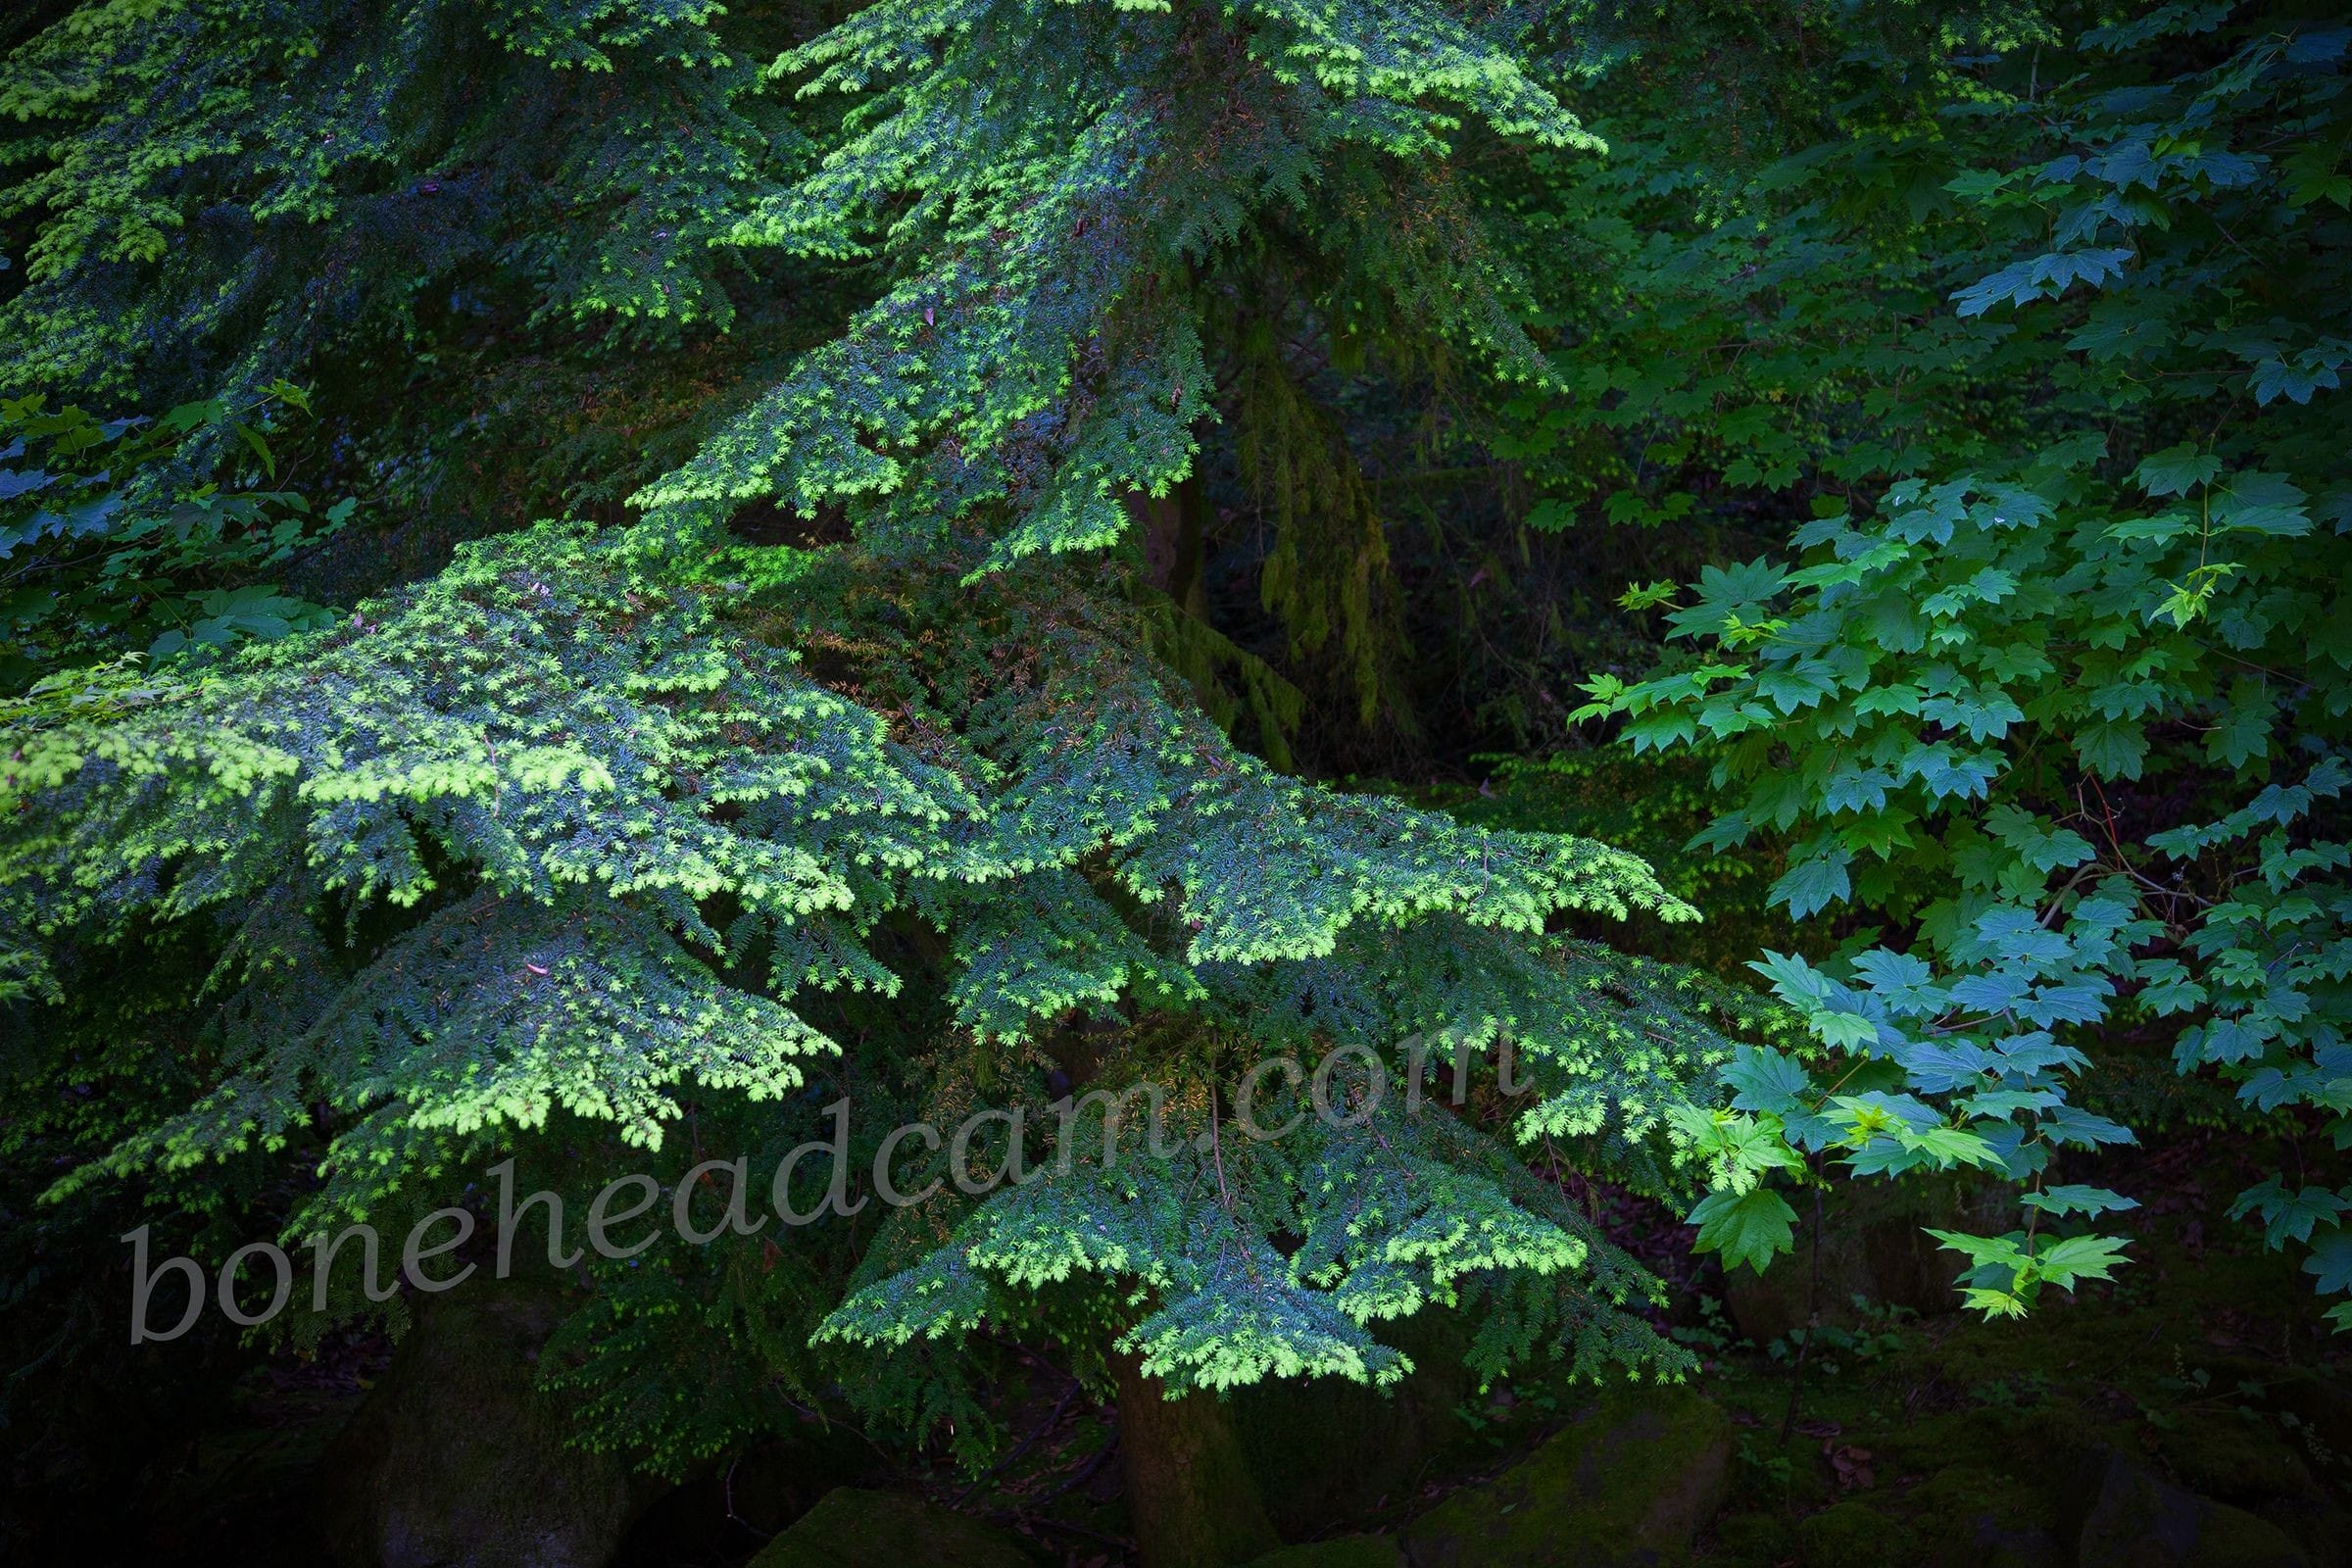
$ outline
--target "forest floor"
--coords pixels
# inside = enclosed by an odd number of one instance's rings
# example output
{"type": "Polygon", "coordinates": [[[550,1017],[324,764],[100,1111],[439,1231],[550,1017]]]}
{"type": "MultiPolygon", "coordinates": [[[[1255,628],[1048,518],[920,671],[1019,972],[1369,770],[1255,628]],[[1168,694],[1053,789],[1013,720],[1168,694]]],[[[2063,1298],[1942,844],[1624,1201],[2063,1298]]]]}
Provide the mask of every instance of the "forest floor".
{"type": "MultiPolygon", "coordinates": [[[[2236,1149],[2221,1134],[2191,1133],[2113,1163],[2117,1185],[2153,1196],[2122,1219],[2135,1261],[2113,1282],[2046,1301],[2024,1323],[1855,1299],[1834,1304],[1799,1376],[1796,1336],[1747,1340],[1734,1322],[1721,1274],[1689,1259],[1686,1238],[1647,1206],[1625,1201],[1610,1217],[1621,1239],[1647,1240],[1653,1265],[1680,1270],[1678,1298],[1694,1304],[1676,1334],[1703,1355],[1698,1391],[1730,1416],[1734,1437],[1728,1502],[1693,1542],[1698,1563],[1851,1568],[1934,1563],[2056,1568],[2082,1558],[2083,1515],[2117,1473],[2143,1480],[2176,1505],[2216,1503],[2274,1525],[2315,1568],[2352,1561],[2352,1346],[2328,1331],[2307,1278],[2226,1211],[2230,1196],[2258,1176],[2269,1150],[2236,1149]]],[[[1400,1536],[1415,1519],[1465,1490],[1493,1484],[1552,1436],[1583,1391],[1531,1379],[1461,1400],[1410,1485],[1336,1512],[1308,1534],[1400,1536]]],[[[1102,1441],[1084,1419],[1065,1417],[1069,1440],[1033,1457],[1030,1472],[995,1485],[999,1507],[1056,1494],[1102,1441]]],[[[1115,1495],[1102,1495],[1094,1512],[1051,1511],[1109,1536],[1120,1530],[1115,1495]]],[[[1071,1540],[1056,1554],[1072,1565],[1115,1564],[1123,1558],[1071,1540]]],[[[1806,1281],[1795,1259],[1782,1263],[1784,1295],[1801,1295],[1806,1281]]],[[[1744,1315],[1770,1316],[1770,1298],[1744,1315]]]]}
{"type": "MultiPolygon", "coordinates": [[[[2025,1323],[1870,1300],[1829,1302],[1799,1377],[1796,1335],[1755,1342],[1735,1321],[1813,1308],[1786,1297],[1810,1285],[1796,1259],[1774,1282],[1780,1300],[1726,1282],[1655,1209],[1621,1200],[1606,1210],[1611,1229],[1677,1273],[1678,1337],[1703,1358],[1696,1390],[1728,1417],[1732,1438],[1725,1501],[1692,1542],[1694,1561],[1730,1565],[2088,1565],[2081,1516],[2113,1474],[2277,1528],[2314,1568],[2352,1559],[2352,1336],[2330,1336],[2304,1276],[2223,1210],[2269,1153],[2200,1131],[2158,1144],[2108,1173],[2121,1189],[2153,1196],[2124,1219],[2135,1259],[2114,1282],[2046,1302],[2025,1323]]],[[[1044,1562],[1108,1568],[1133,1560],[1116,1451],[1116,1416],[1055,1368],[1034,1359],[1001,1391],[1008,1451],[978,1481],[941,1460],[888,1451],[838,1429],[760,1454],[656,1500],[628,1535],[620,1568],[736,1568],[835,1483],[899,1492],[1003,1526],[1044,1562]]],[[[1355,1415],[1293,1411],[1334,1442],[1326,1464],[1278,1425],[1263,1438],[1277,1521],[1293,1540],[1403,1534],[1417,1516],[1502,1477],[1562,1428],[1584,1392],[1532,1377],[1483,1392],[1440,1381],[1355,1415]]],[[[321,1542],[299,1522],[325,1447],[383,1362],[381,1342],[358,1342],[329,1362],[278,1362],[247,1379],[235,1424],[201,1437],[160,1496],[151,1543],[166,1551],[235,1539],[245,1563],[314,1562],[321,1542]]]]}

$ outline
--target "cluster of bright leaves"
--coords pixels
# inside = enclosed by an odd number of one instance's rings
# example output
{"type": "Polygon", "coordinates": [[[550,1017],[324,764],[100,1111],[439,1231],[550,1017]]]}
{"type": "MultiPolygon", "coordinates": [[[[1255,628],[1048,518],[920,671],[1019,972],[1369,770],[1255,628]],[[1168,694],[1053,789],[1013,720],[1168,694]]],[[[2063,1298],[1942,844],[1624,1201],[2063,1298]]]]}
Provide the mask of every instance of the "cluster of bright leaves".
{"type": "MultiPolygon", "coordinates": [[[[1620,714],[1634,747],[1705,747],[1727,804],[1704,844],[1785,843],[1788,863],[1772,896],[1797,917],[1856,909],[1869,923],[1825,958],[1772,954],[1756,966],[1836,1057],[1826,1089],[1784,1054],[1743,1052],[1728,1075],[1732,1107],[1690,1120],[1719,1149],[1719,1191],[1701,1205],[1702,1244],[1759,1263],[1789,1242],[1788,1206],[1761,1178],[1829,1155],[1867,1175],[1973,1166],[2023,1185],[2021,1227],[2003,1236],[1942,1235],[1970,1260],[1969,1299],[1991,1312],[2022,1313],[2041,1287],[2105,1277],[2122,1247],[2095,1220],[2132,1200],[2049,1175],[2060,1152],[2131,1141],[2131,1131],[2069,1102],[2097,1028],[2174,1019],[2176,1065],[2222,1080],[2286,1139],[2340,1152],[2352,1138],[2352,887],[2343,798],[2352,687],[2352,474],[2346,468],[2338,371],[2348,355],[2344,69],[2352,30],[2272,20],[2259,8],[2175,6],[2079,40],[2060,87],[1981,110],[2030,149],[2021,161],[1948,175],[1959,217],[2012,258],[1948,282],[1956,321],[1989,323],[1982,361],[2028,417],[1952,466],[1884,443],[1844,470],[1854,500],[1819,493],[1793,561],[1709,568],[1668,624],[1692,650],[1641,681],[1596,680],[1591,711],[1620,714]]],[[[2300,1244],[2323,1292],[2352,1290],[2352,1194],[2315,1153],[2238,1198],[2274,1245],[2300,1244]]]]}

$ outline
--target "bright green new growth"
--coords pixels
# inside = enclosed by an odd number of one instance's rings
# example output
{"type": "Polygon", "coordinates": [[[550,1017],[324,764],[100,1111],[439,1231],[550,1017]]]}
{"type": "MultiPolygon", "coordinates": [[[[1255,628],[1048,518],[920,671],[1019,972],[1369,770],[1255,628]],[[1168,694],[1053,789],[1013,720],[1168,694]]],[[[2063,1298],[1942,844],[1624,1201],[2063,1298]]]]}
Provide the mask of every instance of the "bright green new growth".
{"type": "MultiPolygon", "coordinates": [[[[657,1146],[688,1088],[775,1100],[801,1084],[800,1056],[835,1049],[787,1007],[804,989],[898,986],[858,939],[901,907],[939,921],[956,943],[951,1004],[983,1037],[1013,1044],[1072,1006],[1135,997],[1304,1052],[1347,1043],[1387,1060],[1409,1036],[1486,1047],[1507,1030],[1545,1092],[1524,1125],[1564,1135],[1642,1134],[1704,1063],[1711,1030],[1638,968],[1545,950],[1544,918],[1562,908],[1688,914],[1634,859],[1580,842],[1473,830],[1381,802],[1329,796],[1270,774],[1138,680],[1053,710],[1085,740],[995,756],[946,739],[927,756],[892,740],[878,717],[802,678],[787,656],[730,631],[709,596],[659,586],[620,540],[554,524],[474,549],[424,588],[190,683],[121,690],[99,718],[41,725],[4,782],[41,807],[11,846],[9,908],[24,929],[100,933],[137,915],[220,913],[233,928],[216,982],[243,1068],[177,1119],[134,1134],[96,1168],[121,1173],[276,1146],[323,1105],[352,1119],[327,1144],[324,1205],[364,1214],[430,1145],[441,1166],[562,1109],[657,1146]],[[341,957],[334,926],[379,905],[419,913],[363,964],[341,957]]],[[[1339,1181],[1322,1131],[1269,1149],[1251,1180],[1280,1187],[1251,1214],[1203,1193],[1196,1151],[1134,1169],[1122,1194],[1084,1174],[991,1200],[926,1267],[1014,1290],[1067,1274],[1040,1252],[1127,1276],[1167,1300],[1154,1317],[1231,1324],[1178,1353],[1148,1323],[1138,1338],[1178,1383],[1395,1368],[1361,1324],[1455,1295],[1458,1275],[1582,1264],[1589,1245],[1557,1200],[1521,1208],[1493,1178],[1447,1177],[1412,1120],[1348,1155],[1368,1170],[1339,1181]],[[1262,1235],[1295,1224],[1330,1262],[1283,1261],[1262,1235]],[[1370,1167],[1411,1202],[1361,1207],[1370,1167]],[[1205,1264],[1241,1246],[1263,1266],[1238,1272],[1205,1264]],[[1343,1219],[1313,1211],[1338,1192],[1355,1204],[1343,1219]],[[1108,1253],[1083,1251],[1088,1234],[1124,1236],[1108,1253]]],[[[980,1296],[958,1315],[933,1302],[874,1338],[976,1322],[980,1296]]],[[[845,1334],[916,1286],[900,1281],[845,1308],[845,1334]]],[[[1116,655],[1105,648],[1068,671],[1074,684],[1116,655]]]]}
{"type": "MultiPolygon", "coordinates": [[[[1092,1028],[1090,1086],[1165,1083],[1174,1147],[1102,1159],[1082,1124],[1030,1144],[1061,1157],[1031,1181],[901,1213],[818,1336],[877,1350],[1007,1325],[1129,1348],[1175,1391],[1318,1374],[1388,1383],[1410,1365],[1374,1329],[1434,1303],[1477,1308],[1482,1370],[1537,1355],[1679,1371],[1689,1359],[1631,1313],[1659,1289],[1561,1195],[1562,1156],[1663,1191],[1678,1151],[1670,1114],[1757,1015],[1723,989],[1559,935],[1572,916],[1693,918],[1634,857],[1567,837],[1496,831],[1291,778],[1236,747],[1157,656],[1144,522],[1196,466],[1200,424],[1219,416],[1204,326],[1223,270],[1276,222],[1368,268],[1349,281],[1502,385],[1549,378],[1511,312],[1523,292],[1446,163],[1460,143],[1593,149],[1501,31],[1425,3],[1200,7],[879,4],[779,59],[822,149],[811,161],[705,7],[413,8],[389,30],[336,28],[300,4],[264,29],[237,4],[78,10],[13,64],[0,106],[43,127],[1,210],[46,209],[25,290],[0,309],[19,355],[0,379],[137,387],[184,373],[234,386],[300,369],[346,340],[422,332],[421,279],[521,293],[530,322],[726,321],[728,269],[871,281],[837,332],[765,375],[619,525],[551,522],[463,546],[450,566],[312,632],[185,677],[81,670],[13,708],[0,907],[24,985],[173,922],[218,932],[219,963],[199,996],[213,1083],[179,1114],[139,1126],[58,1188],[307,1147],[326,1174],[288,1234],[439,1196],[418,1188],[600,1124],[665,1155],[690,1117],[749,1128],[823,1070],[880,1082],[899,1066],[810,1020],[862,992],[943,1016],[924,1111],[1043,1111],[1048,1071],[1092,1028]],[[1362,1122],[1251,1141],[1225,1098],[1261,1054],[1350,1048],[1362,1122]],[[1498,1127],[1402,1104],[1419,1041],[1435,1064],[1507,1045],[1533,1094],[1498,1127]],[[464,107],[437,104],[426,62],[456,48],[479,65],[464,107]],[[747,547],[729,526],[764,511],[832,542],[747,547]],[[501,220],[443,221],[444,197],[501,220]],[[549,190],[522,172],[560,151],[549,190]]],[[[607,1281],[608,1348],[650,1355],[641,1283],[607,1281]]],[[[636,1434],[670,1460],[718,1441],[663,1428],[636,1434]]]]}

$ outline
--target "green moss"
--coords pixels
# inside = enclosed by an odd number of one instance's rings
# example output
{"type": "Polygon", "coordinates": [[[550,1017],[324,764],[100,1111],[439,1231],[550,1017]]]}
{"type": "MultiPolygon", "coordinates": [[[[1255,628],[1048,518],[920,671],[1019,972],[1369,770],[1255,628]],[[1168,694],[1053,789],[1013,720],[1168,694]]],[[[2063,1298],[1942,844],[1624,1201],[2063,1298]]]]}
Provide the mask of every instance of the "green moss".
{"type": "Polygon", "coordinates": [[[2100,1444],[2103,1432],[2078,1410],[2054,1404],[2023,1407],[1983,1406],[1889,1425],[1883,1430],[1866,1428],[1848,1433],[1848,1441],[1868,1446],[1878,1456],[1880,1473],[1933,1476],[1957,1463],[1971,1479],[1991,1476],[2064,1476],[2084,1452],[2100,1444]]]}
{"type": "Polygon", "coordinates": [[[1729,1515],[1719,1521],[1705,1560],[1726,1568],[1770,1568],[1795,1558],[1799,1552],[1798,1538],[1790,1522],[1776,1512],[1741,1512],[1729,1515]]]}
{"type": "Polygon", "coordinates": [[[1911,1568],[1923,1559],[1918,1541],[1905,1523],[1857,1499],[1838,1503],[1800,1522],[1797,1532],[1804,1562],[1811,1568],[1911,1568]]]}
{"type": "Polygon", "coordinates": [[[1358,1535],[1284,1548],[1253,1560],[1247,1568],[1397,1568],[1402,1560],[1395,1544],[1378,1537],[1358,1535]]]}
{"type": "Polygon", "coordinates": [[[2281,1438],[2278,1430],[2256,1416],[2233,1409],[2190,1411],[2159,1433],[2159,1451],[2178,1478],[2191,1490],[2225,1501],[2249,1504],[2272,1498],[2305,1494],[2313,1489],[2315,1480],[2300,1454],[2281,1438]]]}
{"type": "Polygon", "coordinates": [[[2308,1560],[2299,1545],[2276,1525],[2243,1510],[2224,1505],[2214,1505],[2202,1516],[2191,1562],[2195,1568],[2303,1568],[2308,1560]]]}
{"type": "Polygon", "coordinates": [[[2084,1509],[2077,1541],[2078,1568],[2138,1568],[2144,1564],[2172,1564],[2183,1568],[2301,1568],[2309,1561],[2299,1546],[2278,1527],[2246,1511],[2201,1497],[2171,1485],[2132,1457],[2111,1450],[2088,1463],[2079,1478],[2084,1509]]]}
{"type": "Polygon", "coordinates": [[[896,1494],[842,1487],[828,1494],[804,1517],[766,1545],[748,1568],[913,1568],[925,1564],[955,1564],[958,1568],[1036,1568],[1037,1560],[1016,1537],[970,1516],[896,1494]]]}
{"type": "Polygon", "coordinates": [[[2036,1478],[2002,1466],[2001,1449],[1986,1450],[1990,1464],[1951,1463],[1904,1494],[1898,1503],[1927,1548],[1921,1560],[1945,1568],[2054,1568],[2063,1558],[2057,1491],[2044,1483],[2050,1474],[2065,1473],[2044,1465],[2036,1478]]]}
{"type": "Polygon", "coordinates": [[[1729,1419],[1712,1403],[1688,1389],[1618,1390],[1589,1404],[1536,1452],[1490,1483],[1458,1493],[1409,1527],[1407,1541],[1417,1558],[1508,1568],[1555,1561],[1563,1540],[1580,1542],[1581,1562],[1669,1562],[1687,1559],[1694,1537],[1720,1507],[1727,1492],[1732,1442],[1729,1419]]]}
{"type": "Polygon", "coordinates": [[[2041,1494],[1996,1472],[1969,1465],[1953,1465],[1900,1494],[1885,1490],[1843,1500],[1800,1521],[1796,1528],[1800,1559],[1811,1568],[2056,1568],[2064,1553],[2048,1526],[2049,1502],[2041,1494]]]}

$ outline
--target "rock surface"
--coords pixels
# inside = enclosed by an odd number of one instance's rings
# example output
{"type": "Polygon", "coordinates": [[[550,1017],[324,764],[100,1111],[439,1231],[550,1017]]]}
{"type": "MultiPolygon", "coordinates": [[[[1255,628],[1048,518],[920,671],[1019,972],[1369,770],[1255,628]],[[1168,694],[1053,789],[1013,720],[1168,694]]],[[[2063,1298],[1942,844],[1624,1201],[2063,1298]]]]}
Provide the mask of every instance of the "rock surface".
{"type": "Polygon", "coordinates": [[[1575,1563],[1580,1568],[1671,1563],[1687,1559],[1695,1537],[1721,1506],[1728,1491],[1732,1440],[1729,1420],[1715,1405],[1689,1390],[1645,1388],[1616,1391],[1574,1413],[1568,1426],[1495,1480],[1458,1493],[1409,1526],[1401,1545],[1411,1568],[1532,1568],[1575,1563]]]}
{"type": "Polygon", "coordinates": [[[371,1390],[319,1467],[328,1487],[320,1502],[321,1526],[342,1568],[601,1568],[612,1560],[645,1492],[621,1459],[567,1447],[570,1429],[562,1410],[534,1391],[539,1350],[564,1311],[553,1287],[478,1279],[452,1296],[423,1298],[384,1378],[371,1390]]]}
{"type": "Polygon", "coordinates": [[[842,1487],[826,1494],[813,1508],[760,1550],[747,1568],[1037,1568],[1038,1561],[1016,1536],[971,1516],[898,1494],[842,1487]]]}

